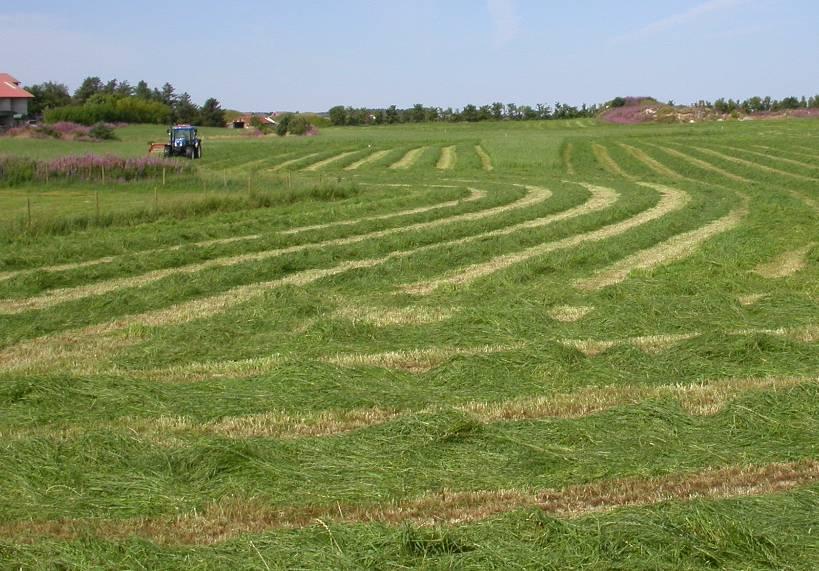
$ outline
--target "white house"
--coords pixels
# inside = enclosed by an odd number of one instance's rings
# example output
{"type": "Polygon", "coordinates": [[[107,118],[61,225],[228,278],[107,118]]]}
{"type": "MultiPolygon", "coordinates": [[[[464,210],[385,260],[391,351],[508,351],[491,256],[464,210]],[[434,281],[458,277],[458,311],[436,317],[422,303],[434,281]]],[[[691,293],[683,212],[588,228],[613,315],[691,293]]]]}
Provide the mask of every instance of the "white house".
{"type": "Polygon", "coordinates": [[[32,94],[26,91],[20,86],[20,82],[10,75],[5,73],[0,73],[0,128],[13,126],[16,121],[28,113],[28,101],[34,97],[32,94]]]}

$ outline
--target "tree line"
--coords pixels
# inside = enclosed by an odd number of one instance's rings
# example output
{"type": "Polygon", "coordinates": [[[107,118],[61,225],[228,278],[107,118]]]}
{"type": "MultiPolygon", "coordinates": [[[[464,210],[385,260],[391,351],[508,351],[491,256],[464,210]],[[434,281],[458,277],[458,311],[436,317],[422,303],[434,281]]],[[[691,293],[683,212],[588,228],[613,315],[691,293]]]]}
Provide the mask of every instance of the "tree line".
{"type": "Polygon", "coordinates": [[[167,82],[160,88],[152,88],[144,81],[139,81],[135,87],[127,81],[111,80],[104,83],[98,76],[86,77],[72,95],[66,85],[52,81],[25,87],[35,97],[29,104],[29,116],[43,116],[46,122],[69,121],[89,125],[99,122],[157,123],[188,123],[205,126],[225,126],[225,112],[216,98],[208,98],[201,107],[195,104],[187,91],[177,95],[174,87],[167,82]]]}
{"type": "Polygon", "coordinates": [[[446,122],[475,122],[491,120],[532,120],[569,119],[594,116],[603,108],[597,105],[577,107],[557,102],[553,107],[547,104],[538,104],[534,106],[495,102],[479,106],[469,104],[457,109],[425,106],[417,103],[412,108],[400,109],[393,105],[386,108],[355,108],[341,105],[333,107],[329,110],[329,117],[332,125],[395,124],[399,123],[446,122]]]}

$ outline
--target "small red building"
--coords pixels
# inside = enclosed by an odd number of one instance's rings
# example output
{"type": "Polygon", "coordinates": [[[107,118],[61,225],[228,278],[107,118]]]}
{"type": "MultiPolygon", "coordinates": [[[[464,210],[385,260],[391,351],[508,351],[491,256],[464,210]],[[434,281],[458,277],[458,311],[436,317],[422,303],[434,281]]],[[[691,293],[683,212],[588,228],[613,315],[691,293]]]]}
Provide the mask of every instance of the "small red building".
{"type": "Polygon", "coordinates": [[[20,82],[10,75],[6,73],[0,73],[0,128],[12,126],[20,119],[28,113],[28,101],[34,97],[32,94],[26,91],[20,86],[20,82]]]}

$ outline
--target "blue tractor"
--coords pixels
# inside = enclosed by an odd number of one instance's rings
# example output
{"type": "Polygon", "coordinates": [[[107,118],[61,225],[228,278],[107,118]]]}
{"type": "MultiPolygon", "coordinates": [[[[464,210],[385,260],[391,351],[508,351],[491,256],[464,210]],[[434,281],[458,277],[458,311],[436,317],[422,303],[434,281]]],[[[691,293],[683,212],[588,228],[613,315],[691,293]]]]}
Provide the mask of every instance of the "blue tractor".
{"type": "Polygon", "coordinates": [[[183,156],[190,159],[197,159],[202,157],[202,140],[198,137],[198,133],[196,128],[190,125],[176,125],[168,129],[169,142],[164,145],[164,157],[183,156]]]}

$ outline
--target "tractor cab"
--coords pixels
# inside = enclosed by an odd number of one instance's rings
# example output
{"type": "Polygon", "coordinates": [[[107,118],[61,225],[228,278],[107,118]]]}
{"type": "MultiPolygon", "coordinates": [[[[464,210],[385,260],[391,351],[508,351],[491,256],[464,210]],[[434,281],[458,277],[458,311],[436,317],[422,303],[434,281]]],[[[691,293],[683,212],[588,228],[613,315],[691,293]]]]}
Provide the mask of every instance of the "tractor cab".
{"type": "Polygon", "coordinates": [[[165,156],[184,156],[191,159],[201,158],[202,152],[201,140],[198,136],[198,132],[196,128],[190,125],[175,125],[168,129],[168,143],[165,147],[165,156]]]}

